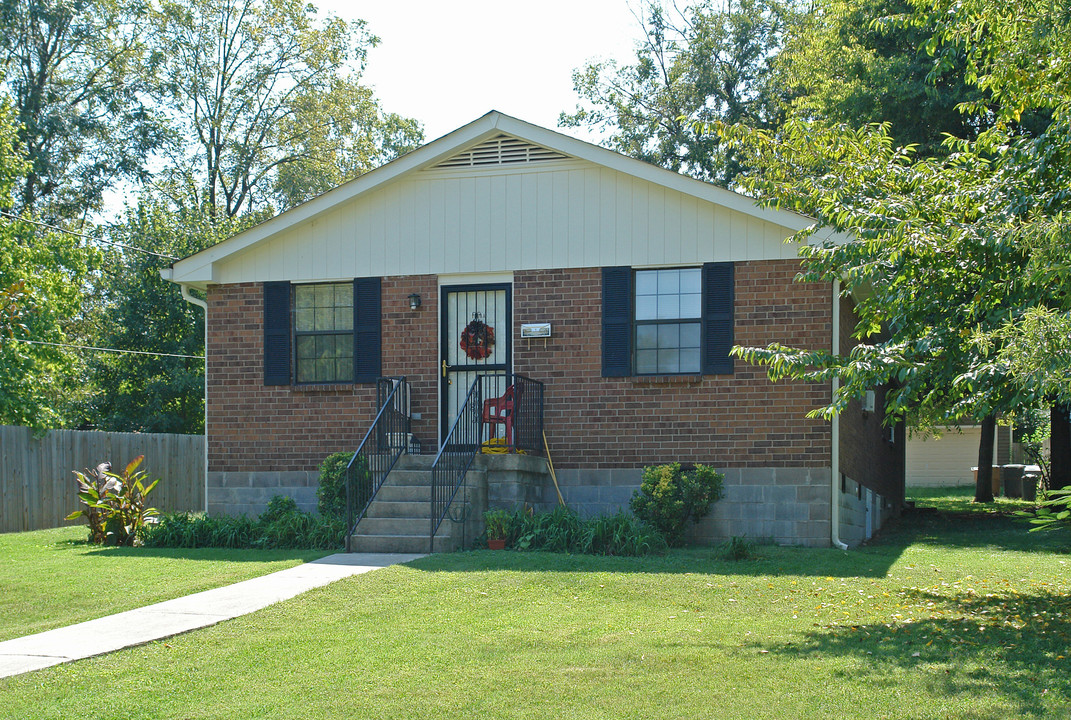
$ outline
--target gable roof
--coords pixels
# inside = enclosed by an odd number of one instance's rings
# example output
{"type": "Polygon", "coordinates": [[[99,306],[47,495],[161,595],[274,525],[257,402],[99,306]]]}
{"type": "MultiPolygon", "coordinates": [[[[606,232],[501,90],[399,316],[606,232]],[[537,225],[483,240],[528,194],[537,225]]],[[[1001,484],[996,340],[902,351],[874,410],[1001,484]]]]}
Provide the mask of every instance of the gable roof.
{"type": "Polygon", "coordinates": [[[213,265],[238,253],[242,253],[300,224],[316,220],[345,203],[419,171],[518,164],[560,160],[580,160],[702,200],[793,231],[801,230],[814,223],[811,219],[790,211],[760,207],[750,198],[705,182],[688,177],[492,110],[470,123],[388,163],[209,248],[174,263],[160,273],[168,280],[201,288],[214,281],[213,265]]]}

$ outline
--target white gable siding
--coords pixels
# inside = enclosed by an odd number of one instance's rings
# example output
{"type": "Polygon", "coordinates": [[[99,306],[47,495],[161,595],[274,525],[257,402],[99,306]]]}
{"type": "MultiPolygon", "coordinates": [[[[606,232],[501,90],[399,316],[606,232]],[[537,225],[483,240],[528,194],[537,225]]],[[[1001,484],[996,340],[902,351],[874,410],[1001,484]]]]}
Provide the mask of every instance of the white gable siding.
{"type": "Polygon", "coordinates": [[[796,257],[796,247],[782,242],[793,230],[609,168],[581,162],[554,162],[542,167],[417,172],[357,196],[316,217],[215,262],[212,281],[219,283],[330,279],[371,276],[511,271],[530,269],[625,265],[637,266],[786,258],[796,257]]]}

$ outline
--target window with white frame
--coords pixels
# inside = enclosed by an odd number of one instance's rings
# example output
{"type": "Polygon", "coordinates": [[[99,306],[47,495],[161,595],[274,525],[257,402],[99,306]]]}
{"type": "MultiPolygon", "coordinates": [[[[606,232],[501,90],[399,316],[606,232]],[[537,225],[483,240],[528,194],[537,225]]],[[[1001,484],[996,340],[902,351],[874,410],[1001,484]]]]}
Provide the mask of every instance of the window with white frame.
{"type": "Polygon", "coordinates": [[[633,325],[634,371],[637,375],[701,373],[702,323],[702,268],[678,268],[673,269],[641,270],[635,272],[633,325]]]}

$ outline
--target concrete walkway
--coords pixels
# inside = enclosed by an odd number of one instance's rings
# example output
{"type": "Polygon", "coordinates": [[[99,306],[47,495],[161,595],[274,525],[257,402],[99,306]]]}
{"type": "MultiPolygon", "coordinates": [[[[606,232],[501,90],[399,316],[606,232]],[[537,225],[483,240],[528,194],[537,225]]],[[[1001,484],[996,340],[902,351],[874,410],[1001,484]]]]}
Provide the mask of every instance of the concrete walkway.
{"type": "Polygon", "coordinates": [[[58,629],[0,642],[0,677],[12,676],[71,661],[98,655],[205,627],[252,612],[346,577],[423,557],[416,554],[353,553],[333,555],[253,579],[58,629]]]}

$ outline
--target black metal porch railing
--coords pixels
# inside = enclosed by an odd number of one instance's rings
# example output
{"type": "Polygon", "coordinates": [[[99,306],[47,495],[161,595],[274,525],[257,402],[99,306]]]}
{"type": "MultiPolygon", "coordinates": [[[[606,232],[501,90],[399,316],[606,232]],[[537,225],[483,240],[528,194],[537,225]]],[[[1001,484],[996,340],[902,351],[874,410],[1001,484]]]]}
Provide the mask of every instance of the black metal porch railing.
{"type": "Polygon", "coordinates": [[[544,383],[518,374],[507,373],[478,375],[470,388],[453,424],[434,461],[432,468],[430,546],[433,552],[435,536],[468,472],[476,455],[486,448],[490,452],[523,451],[529,453],[540,453],[542,449],[544,383]]]}
{"type": "Polygon", "coordinates": [[[544,383],[519,374],[503,373],[480,375],[482,400],[480,414],[484,437],[481,442],[492,441],[486,446],[489,450],[500,449],[541,454],[542,450],[544,383]]]}
{"type": "Polygon", "coordinates": [[[411,416],[409,402],[409,385],[405,377],[377,378],[377,405],[379,409],[375,419],[346,468],[347,525],[348,535],[352,535],[374,497],[402,454],[406,452],[411,430],[411,416]]]}

